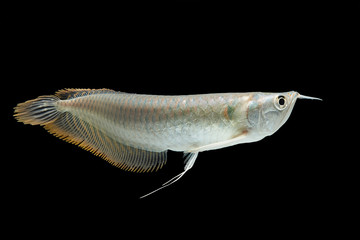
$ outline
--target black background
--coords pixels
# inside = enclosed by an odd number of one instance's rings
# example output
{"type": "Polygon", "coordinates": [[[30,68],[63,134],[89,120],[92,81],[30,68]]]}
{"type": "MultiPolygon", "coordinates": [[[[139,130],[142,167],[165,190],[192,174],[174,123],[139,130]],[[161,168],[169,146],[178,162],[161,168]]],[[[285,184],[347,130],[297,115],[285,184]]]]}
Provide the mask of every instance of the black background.
{"type": "MultiPolygon", "coordinates": [[[[11,173],[6,182],[7,198],[26,213],[49,212],[49,216],[65,214],[72,215],[74,211],[91,215],[98,212],[118,213],[129,208],[128,202],[159,204],[170,212],[180,208],[194,207],[191,214],[201,209],[208,213],[224,213],[243,218],[255,223],[259,218],[270,222],[275,218],[300,224],[297,219],[305,219],[309,228],[341,211],[334,204],[352,176],[343,179],[345,169],[339,165],[340,158],[331,153],[336,150],[328,144],[341,127],[335,119],[338,113],[334,112],[333,89],[339,87],[344,76],[353,65],[344,63],[353,31],[343,18],[343,9],[323,4],[265,4],[261,3],[230,5],[177,2],[172,4],[124,6],[72,5],[47,6],[25,5],[9,8],[10,12],[6,19],[4,76],[6,80],[6,127],[11,130],[5,146],[12,152],[5,162],[11,166],[2,168],[3,173],[11,173]],[[40,127],[17,123],[12,116],[15,104],[43,95],[52,94],[62,88],[108,88],[124,92],[169,95],[204,93],[261,91],[266,92],[280,92],[294,90],[302,94],[321,98],[325,101],[298,100],[289,120],[279,131],[259,142],[200,153],[194,167],[177,183],[140,201],[140,196],[158,187],[183,169],[182,153],[169,152],[167,165],[157,173],[139,174],[122,171],[84,150],[55,138],[40,127]]],[[[353,16],[348,14],[349,22],[353,16]]]]}

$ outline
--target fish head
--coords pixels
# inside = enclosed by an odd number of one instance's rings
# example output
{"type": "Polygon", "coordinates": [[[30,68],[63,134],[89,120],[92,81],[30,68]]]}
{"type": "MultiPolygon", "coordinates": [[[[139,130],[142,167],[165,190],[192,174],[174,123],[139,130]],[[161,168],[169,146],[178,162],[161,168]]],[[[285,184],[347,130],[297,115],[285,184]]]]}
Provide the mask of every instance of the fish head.
{"type": "Polygon", "coordinates": [[[254,93],[252,97],[250,98],[248,103],[247,118],[250,130],[255,130],[258,135],[262,137],[271,135],[277,131],[288,119],[293,109],[297,99],[307,99],[320,100],[322,99],[301,95],[295,91],[289,91],[291,92],[277,93],[254,93]]]}

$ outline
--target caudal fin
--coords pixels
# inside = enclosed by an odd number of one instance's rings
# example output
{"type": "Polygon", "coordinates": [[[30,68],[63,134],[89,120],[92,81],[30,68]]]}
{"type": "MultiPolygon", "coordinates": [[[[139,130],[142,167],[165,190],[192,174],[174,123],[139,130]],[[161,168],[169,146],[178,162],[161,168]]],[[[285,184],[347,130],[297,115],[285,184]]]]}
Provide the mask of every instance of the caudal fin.
{"type": "Polygon", "coordinates": [[[15,108],[15,112],[14,116],[19,122],[23,122],[24,124],[39,125],[45,125],[50,123],[57,119],[60,113],[56,107],[56,102],[60,100],[57,96],[48,95],[46,96],[41,96],[35,99],[27,101],[23,103],[18,104],[15,108]]]}

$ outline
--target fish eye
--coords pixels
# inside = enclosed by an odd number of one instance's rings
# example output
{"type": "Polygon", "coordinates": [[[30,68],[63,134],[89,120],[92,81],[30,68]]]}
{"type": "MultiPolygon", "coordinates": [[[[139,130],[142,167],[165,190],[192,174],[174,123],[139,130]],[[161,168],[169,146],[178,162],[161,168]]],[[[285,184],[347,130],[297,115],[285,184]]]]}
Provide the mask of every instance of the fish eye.
{"type": "Polygon", "coordinates": [[[278,110],[282,110],[286,108],[287,104],[287,102],[285,96],[281,95],[279,95],[275,100],[275,105],[278,110]]]}

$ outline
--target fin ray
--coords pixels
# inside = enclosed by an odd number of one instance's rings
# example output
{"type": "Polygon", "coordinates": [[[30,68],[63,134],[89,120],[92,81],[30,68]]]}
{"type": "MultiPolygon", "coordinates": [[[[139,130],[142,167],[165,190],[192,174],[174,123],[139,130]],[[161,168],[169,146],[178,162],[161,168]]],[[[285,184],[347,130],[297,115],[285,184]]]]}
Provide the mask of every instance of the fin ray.
{"type": "Polygon", "coordinates": [[[53,121],[58,118],[59,114],[56,108],[56,102],[60,100],[57,96],[48,95],[46,96],[41,96],[35,99],[27,101],[23,103],[18,104],[15,108],[15,112],[14,116],[19,122],[23,122],[24,124],[39,125],[45,125],[53,121]]]}

